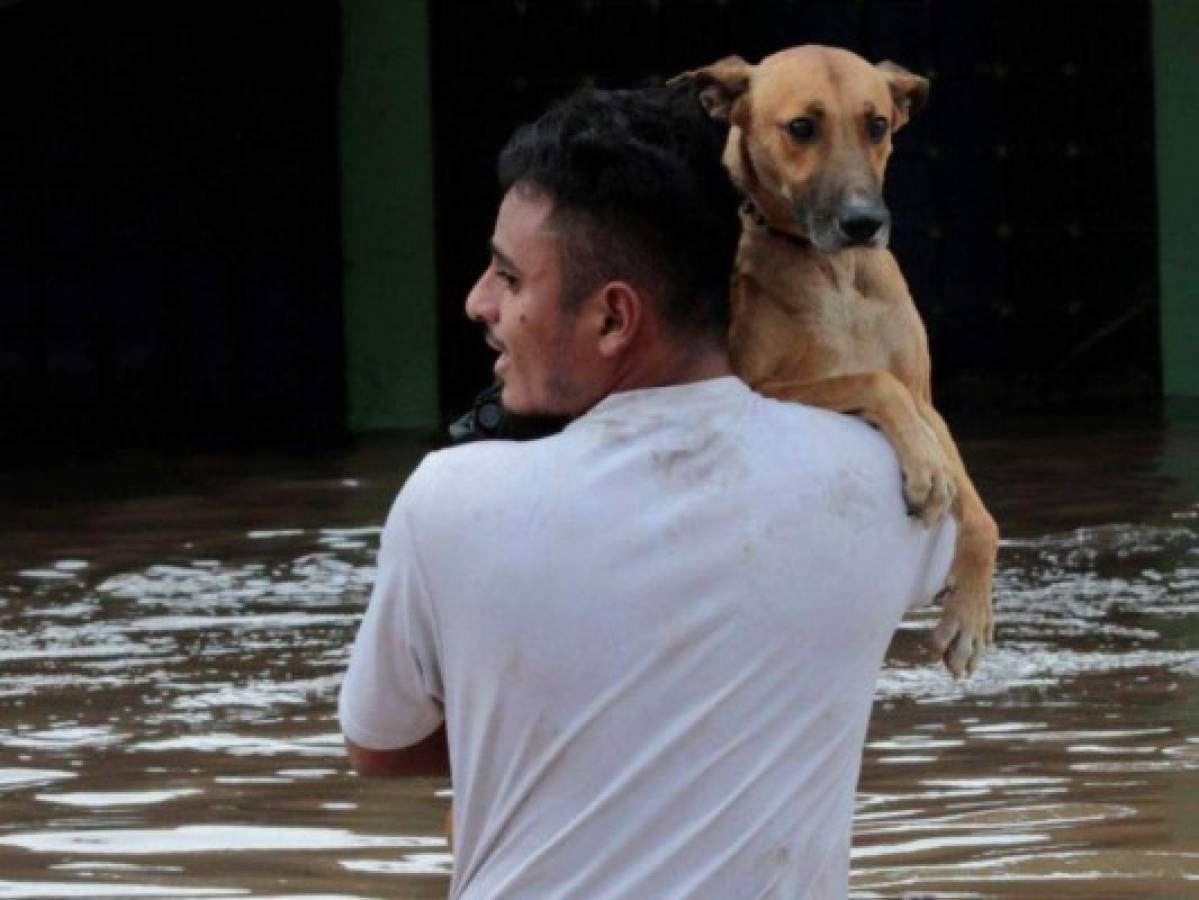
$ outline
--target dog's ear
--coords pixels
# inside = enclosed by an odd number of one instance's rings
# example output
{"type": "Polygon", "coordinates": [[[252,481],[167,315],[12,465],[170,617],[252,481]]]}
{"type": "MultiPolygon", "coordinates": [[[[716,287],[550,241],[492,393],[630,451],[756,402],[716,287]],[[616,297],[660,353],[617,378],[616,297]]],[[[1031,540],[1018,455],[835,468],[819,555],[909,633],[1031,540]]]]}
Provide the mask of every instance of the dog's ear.
{"type": "Polygon", "coordinates": [[[717,121],[728,122],[733,104],[748,89],[754,68],[739,56],[733,55],[722,59],[708,66],[683,73],[670,79],[668,84],[686,80],[694,80],[700,87],[699,99],[708,115],[717,121]]]}
{"type": "Polygon", "coordinates": [[[896,111],[895,129],[900,128],[909,121],[911,117],[923,107],[927,101],[930,88],[929,79],[917,75],[890,61],[884,61],[877,64],[877,69],[882,72],[888,81],[896,111]]]}

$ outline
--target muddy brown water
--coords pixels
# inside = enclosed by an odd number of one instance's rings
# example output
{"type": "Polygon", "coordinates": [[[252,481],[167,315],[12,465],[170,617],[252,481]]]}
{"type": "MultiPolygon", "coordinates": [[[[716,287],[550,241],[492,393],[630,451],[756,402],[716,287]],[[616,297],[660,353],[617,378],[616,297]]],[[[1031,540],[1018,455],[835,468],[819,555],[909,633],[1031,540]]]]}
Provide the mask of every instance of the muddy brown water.
{"type": "MultiPolygon", "coordinates": [[[[109,456],[85,463],[23,463],[5,472],[0,527],[0,898],[93,897],[415,898],[444,896],[452,862],[439,832],[449,785],[437,779],[370,782],[348,774],[334,717],[335,690],[371,583],[379,523],[421,447],[390,439],[308,462],[271,458],[109,456]]],[[[1199,897],[1199,427],[1076,428],[1057,424],[964,441],[969,464],[1005,531],[998,579],[1000,643],[971,683],[956,685],[931,662],[922,642],[932,617],[916,616],[896,635],[880,682],[857,801],[852,883],[855,897],[1199,897]]]]}

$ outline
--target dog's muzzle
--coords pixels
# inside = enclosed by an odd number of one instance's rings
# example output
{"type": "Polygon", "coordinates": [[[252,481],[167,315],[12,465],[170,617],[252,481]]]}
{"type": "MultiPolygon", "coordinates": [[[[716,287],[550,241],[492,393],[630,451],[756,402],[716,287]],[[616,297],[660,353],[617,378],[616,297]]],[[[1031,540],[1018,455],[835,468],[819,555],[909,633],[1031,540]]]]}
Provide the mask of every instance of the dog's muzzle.
{"type": "Polygon", "coordinates": [[[889,228],[889,212],[881,202],[868,200],[853,200],[842,206],[836,218],[836,227],[840,237],[846,246],[875,244],[880,238],[884,240],[889,228]]]}

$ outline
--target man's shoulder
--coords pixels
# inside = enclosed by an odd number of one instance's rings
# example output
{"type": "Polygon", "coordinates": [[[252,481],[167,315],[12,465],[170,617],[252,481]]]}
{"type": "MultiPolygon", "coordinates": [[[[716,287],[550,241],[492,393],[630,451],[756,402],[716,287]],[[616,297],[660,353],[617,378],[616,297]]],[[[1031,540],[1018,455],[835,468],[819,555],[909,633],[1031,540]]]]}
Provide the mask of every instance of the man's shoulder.
{"type": "Polygon", "coordinates": [[[793,454],[801,458],[808,469],[823,464],[838,468],[845,466],[876,471],[881,477],[889,478],[897,474],[897,460],[890,444],[882,433],[857,416],[801,404],[762,397],[756,408],[753,433],[764,446],[781,455],[793,454]]]}
{"type": "Polygon", "coordinates": [[[802,504],[803,514],[813,516],[826,536],[847,535],[856,542],[869,530],[872,552],[894,554],[890,559],[918,559],[932,574],[912,596],[925,603],[944,580],[956,534],[956,525],[951,517],[930,530],[908,514],[903,497],[902,475],[894,448],[883,434],[859,417],[792,403],[764,400],[761,405],[762,421],[771,433],[786,433],[768,444],[766,452],[773,454],[771,478],[803,481],[800,487],[824,502],[802,504]]]}
{"type": "Polygon", "coordinates": [[[531,440],[514,440],[495,438],[475,441],[440,449],[427,453],[416,471],[428,471],[427,477],[442,477],[451,473],[457,477],[484,477],[498,467],[509,469],[515,464],[527,465],[538,458],[553,456],[555,447],[562,443],[563,435],[559,433],[531,440]]]}
{"type": "Polygon", "coordinates": [[[561,442],[561,434],[534,440],[520,441],[497,439],[484,440],[437,450],[427,454],[409,477],[401,494],[401,499],[411,511],[423,511],[432,503],[438,509],[471,509],[498,496],[521,490],[523,481],[541,471],[557,456],[556,449],[561,442]]]}

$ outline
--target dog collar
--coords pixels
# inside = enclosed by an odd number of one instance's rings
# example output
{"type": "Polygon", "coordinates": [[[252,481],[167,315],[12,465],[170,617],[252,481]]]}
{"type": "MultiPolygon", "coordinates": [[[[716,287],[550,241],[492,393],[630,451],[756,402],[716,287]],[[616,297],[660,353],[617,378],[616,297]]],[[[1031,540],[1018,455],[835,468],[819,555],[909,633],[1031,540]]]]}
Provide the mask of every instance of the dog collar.
{"type": "Polygon", "coordinates": [[[772,225],[752,201],[747,199],[740,210],[751,219],[757,227],[773,236],[787,241],[797,246],[808,247],[811,243],[806,239],[792,233],[779,229],[772,225]]]}

